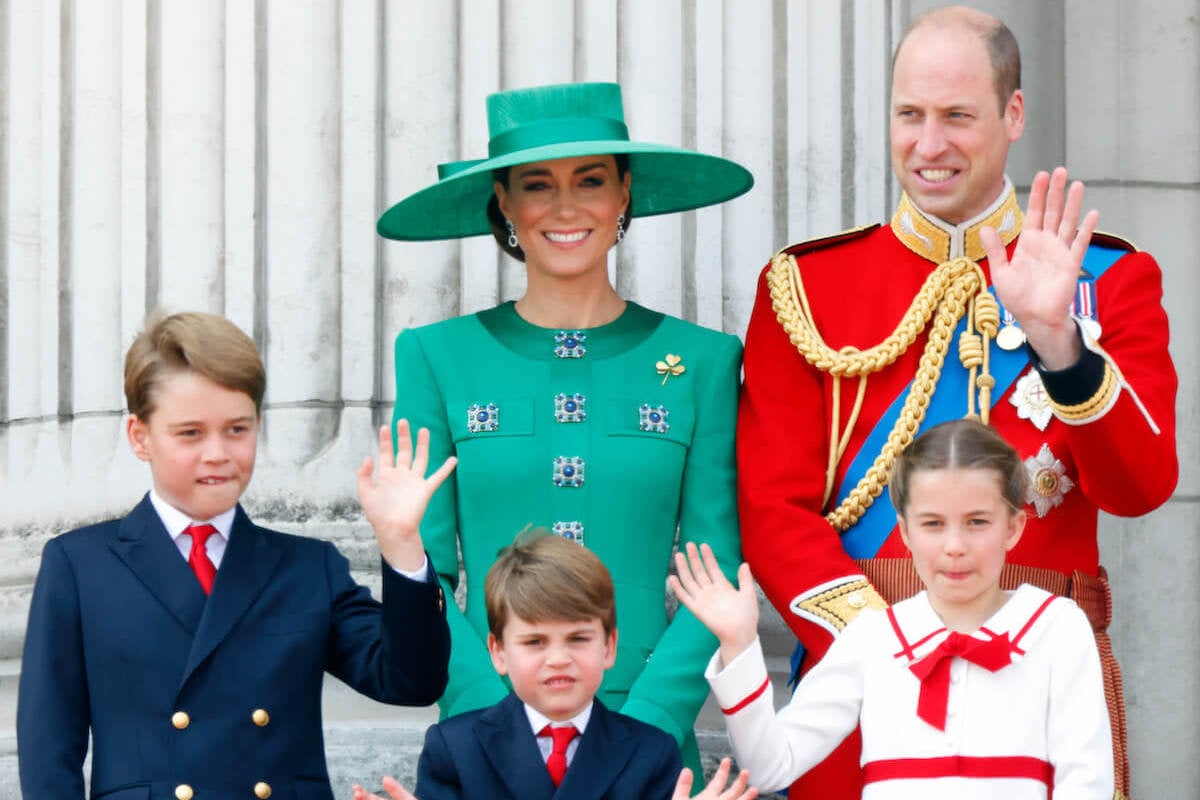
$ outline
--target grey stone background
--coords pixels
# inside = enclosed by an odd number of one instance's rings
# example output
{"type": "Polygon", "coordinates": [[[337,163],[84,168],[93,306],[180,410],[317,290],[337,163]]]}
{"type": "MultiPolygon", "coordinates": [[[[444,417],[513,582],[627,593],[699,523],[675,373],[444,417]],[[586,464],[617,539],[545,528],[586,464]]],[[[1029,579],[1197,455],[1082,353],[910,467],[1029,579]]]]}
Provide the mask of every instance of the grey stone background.
{"type": "MultiPolygon", "coordinates": [[[[150,307],[222,312],[256,336],[271,376],[258,469],[245,503],[260,522],[335,541],[372,582],[373,542],[354,501],[353,472],[395,396],[389,347],[397,330],[491,305],[520,294],[524,274],[487,240],[405,245],[378,241],[372,223],[385,205],[434,180],[434,163],[485,153],[484,95],[501,88],[571,80],[620,80],[633,136],[721,153],[745,163],[758,179],[752,193],[718,208],[639,222],[610,265],[620,292],[646,305],[741,335],[752,304],[756,272],[775,249],[791,241],[885,218],[895,202],[886,138],[890,50],[909,19],[934,4],[917,0],[460,0],[434,3],[375,0],[0,0],[0,623],[0,798],[16,798],[15,695],[28,597],[44,540],[63,529],[125,512],[148,486],[146,467],[132,458],[122,436],[122,353],[150,307]]],[[[973,4],[1003,16],[1022,42],[1029,124],[1009,163],[1014,182],[1026,187],[1035,170],[1064,163],[1087,184],[1103,228],[1124,234],[1156,255],[1164,271],[1174,359],[1181,376],[1178,416],[1181,481],[1170,503],[1144,519],[1102,521],[1102,553],[1115,585],[1114,643],[1125,670],[1135,798],[1200,798],[1200,627],[1195,618],[1200,599],[1200,325],[1194,312],[1200,293],[1195,257],[1200,239],[1200,0],[991,0],[973,4]]],[[[436,712],[382,708],[331,684],[326,699],[330,767],[341,798],[352,780],[376,780],[385,771],[410,779],[424,728],[436,712]]],[[[780,674],[791,641],[773,611],[764,617],[768,648],[780,674]]],[[[701,717],[709,754],[726,749],[719,713],[701,717]]]]}

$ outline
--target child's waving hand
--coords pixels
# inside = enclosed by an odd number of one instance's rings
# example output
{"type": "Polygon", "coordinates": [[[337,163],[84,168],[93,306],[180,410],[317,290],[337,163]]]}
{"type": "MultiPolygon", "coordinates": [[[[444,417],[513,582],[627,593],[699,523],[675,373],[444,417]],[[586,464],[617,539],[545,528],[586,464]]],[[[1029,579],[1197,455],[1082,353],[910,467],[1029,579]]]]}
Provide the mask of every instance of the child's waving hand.
{"type": "Polygon", "coordinates": [[[744,563],[739,567],[738,576],[739,587],[735,588],[722,573],[710,547],[701,543],[699,550],[694,543],[686,543],[686,555],[678,551],[675,556],[678,575],[669,576],[669,586],[679,599],[720,641],[722,662],[727,664],[757,639],[758,603],[753,581],[748,565],[744,563]]]}
{"type": "Polygon", "coordinates": [[[431,476],[425,477],[428,467],[429,431],[423,428],[419,431],[414,451],[409,423],[402,418],[396,425],[396,446],[393,454],[390,426],[380,427],[378,463],[367,457],[357,471],[359,500],[365,515],[375,532],[383,557],[393,568],[410,571],[418,570],[424,562],[424,549],[419,533],[419,526],[431,496],[454,469],[456,458],[451,455],[431,476]]]}

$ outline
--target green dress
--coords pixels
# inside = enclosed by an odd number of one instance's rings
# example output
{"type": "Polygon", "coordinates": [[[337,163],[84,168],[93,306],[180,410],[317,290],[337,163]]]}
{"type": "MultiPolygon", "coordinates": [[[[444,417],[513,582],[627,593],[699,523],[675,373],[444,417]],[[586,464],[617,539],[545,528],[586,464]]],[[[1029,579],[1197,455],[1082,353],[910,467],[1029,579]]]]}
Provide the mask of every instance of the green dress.
{"type": "Polygon", "coordinates": [[[510,302],[483,312],[401,332],[395,346],[397,394],[393,417],[431,430],[430,464],[437,464],[453,452],[459,459],[455,474],[434,496],[422,524],[422,537],[448,588],[458,585],[456,546],[460,546],[466,584],[466,613],[449,604],[452,645],[449,686],[440,703],[443,717],[491,705],[508,695],[508,687],[494,671],[486,649],[487,626],[483,584],[498,551],[528,526],[544,527],[580,541],[600,557],[614,576],[619,650],[598,695],[607,706],[664,729],[684,747],[685,762],[699,766],[691,730],[709,690],[702,673],[718,642],[681,606],[668,623],[664,587],[677,530],[680,542],[708,542],[726,573],[733,574],[740,559],[736,506],[734,439],[741,350],[739,339],[628,303],[623,315],[605,326],[575,331],[538,328],[521,319],[510,302]]]}

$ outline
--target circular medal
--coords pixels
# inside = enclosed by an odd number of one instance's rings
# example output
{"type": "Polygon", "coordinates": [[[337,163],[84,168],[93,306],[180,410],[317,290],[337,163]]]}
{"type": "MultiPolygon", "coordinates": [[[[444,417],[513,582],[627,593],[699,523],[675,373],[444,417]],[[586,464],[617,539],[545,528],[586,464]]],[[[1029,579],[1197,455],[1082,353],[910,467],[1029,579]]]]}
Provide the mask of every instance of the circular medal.
{"type": "Polygon", "coordinates": [[[1096,319],[1089,317],[1082,317],[1077,319],[1078,323],[1092,341],[1099,341],[1102,330],[1100,323],[1096,319]]]}
{"type": "Polygon", "coordinates": [[[1006,325],[1000,329],[996,336],[996,342],[999,347],[1007,351],[1015,350],[1021,347],[1025,341],[1025,336],[1022,330],[1014,325],[1006,325]]]}

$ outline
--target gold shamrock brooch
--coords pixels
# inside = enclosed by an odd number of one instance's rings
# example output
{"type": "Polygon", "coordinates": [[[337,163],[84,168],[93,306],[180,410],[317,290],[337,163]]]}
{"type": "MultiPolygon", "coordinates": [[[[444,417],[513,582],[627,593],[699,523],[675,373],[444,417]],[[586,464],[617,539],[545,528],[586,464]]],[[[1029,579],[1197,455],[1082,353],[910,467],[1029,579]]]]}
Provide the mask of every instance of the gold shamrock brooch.
{"type": "Polygon", "coordinates": [[[669,377],[682,375],[686,369],[682,362],[681,356],[675,354],[667,353],[664,360],[660,360],[656,362],[656,369],[658,373],[664,375],[663,380],[661,385],[665,385],[669,377]]]}

